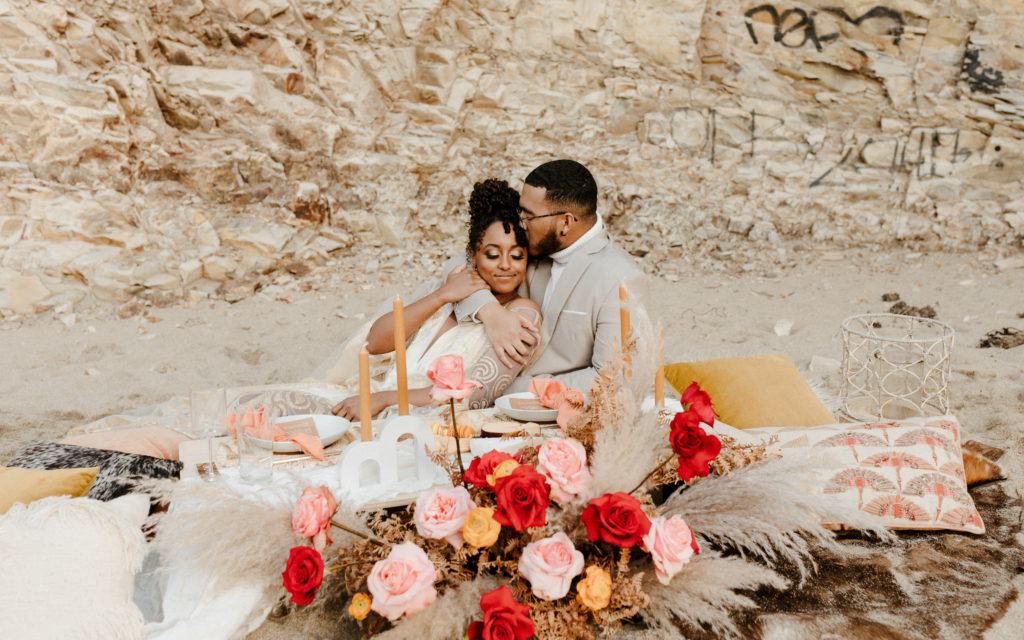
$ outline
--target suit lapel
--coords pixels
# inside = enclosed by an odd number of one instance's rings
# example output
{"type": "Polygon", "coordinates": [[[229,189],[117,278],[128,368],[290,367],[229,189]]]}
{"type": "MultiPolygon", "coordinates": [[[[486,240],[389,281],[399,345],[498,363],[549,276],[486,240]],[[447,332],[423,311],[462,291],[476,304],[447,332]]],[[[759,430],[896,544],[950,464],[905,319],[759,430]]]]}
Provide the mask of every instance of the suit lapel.
{"type": "MultiPolygon", "coordinates": [[[[573,253],[560,276],[546,308],[542,309],[544,320],[544,328],[547,338],[551,336],[560,314],[569,296],[591,264],[591,254],[595,253],[605,247],[610,239],[606,232],[600,234],[588,242],[586,246],[573,253]]],[[[543,291],[539,294],[543,299],[543,291]]],[[[550,267],[548,275],[550,278],[550,267]]]]}
{"type": "Polygon", "coordinates": [[[524,297],[528,297],[538,304],[538,306],[542,305],[545,292],[549,281],[550,281],[552,260],[544,258],[528,268],[527,276],[524,282],[526,285],[526,291],[521,293],[524,297]]]}

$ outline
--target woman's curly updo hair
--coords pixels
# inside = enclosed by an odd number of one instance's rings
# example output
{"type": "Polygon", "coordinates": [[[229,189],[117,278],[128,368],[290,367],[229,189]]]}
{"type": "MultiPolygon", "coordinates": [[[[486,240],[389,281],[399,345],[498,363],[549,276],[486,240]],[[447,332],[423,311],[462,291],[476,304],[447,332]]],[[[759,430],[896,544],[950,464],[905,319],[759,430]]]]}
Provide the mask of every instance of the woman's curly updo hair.
{"type": "Polygon", "coordinates": [[[513,232],[518,245],[524,248],[528,246],[526,235],[519,222],[519,193],[508,185],[506,181],[492,178],[475,184],[469,202],[469,211],[467,256],[471,255],[479,249],[486,231],[494,222],[501,222],[506,233],[513,232]]]}

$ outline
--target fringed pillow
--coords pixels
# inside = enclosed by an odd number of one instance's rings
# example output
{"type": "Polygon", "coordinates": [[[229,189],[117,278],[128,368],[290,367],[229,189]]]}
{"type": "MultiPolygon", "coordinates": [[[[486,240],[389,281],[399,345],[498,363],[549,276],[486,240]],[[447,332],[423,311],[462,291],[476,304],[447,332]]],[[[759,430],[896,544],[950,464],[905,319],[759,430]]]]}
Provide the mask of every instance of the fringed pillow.
{"type": "Polygon", "coordinates": [[[986,530],[967,488],[960,439],[960,425],[955,416],[925,417],[885,422],[844,423],[813,427],[757,429],[758,433],[777,436],[782,453],[808,448],[826,449],[835,461],[835,467],[819,477],[815,491],[826,494],[879,518],[891,529],[942,529],[982,534],[986,530]]]}
{"type": "Polygon", "coordinates": [[[87,495],[96,500],[109,500],[130,493],[136,480],[142,478],[180,478],[182,462],[147,456],[44,441],[32,441],[17,452],[6,466],[36,469],[65,469],[89,467],[101,467],[87,495]]]}
{"type": "Polygon", "coordinates": [[[106,640],[135,640],[144,636],[144,618],[133,600],[135,574],[141,567],[145,551],[145,539],[141,527],[147,515],[149,502],[145,495],[128,495],[107,503],[85,498],[47,497],[27,505],[16,503],[0,521],[0,638],[102,638],[106,640]]]}

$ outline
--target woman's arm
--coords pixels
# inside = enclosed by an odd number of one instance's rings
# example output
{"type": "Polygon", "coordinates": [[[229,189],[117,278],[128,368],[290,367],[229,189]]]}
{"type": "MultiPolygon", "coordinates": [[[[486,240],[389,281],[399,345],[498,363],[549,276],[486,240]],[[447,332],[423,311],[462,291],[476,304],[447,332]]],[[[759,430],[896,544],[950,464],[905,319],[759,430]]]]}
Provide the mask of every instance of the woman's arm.
{"type": "MultiPolygon", "coordinates": [[[[514,361],[504,364],[492,346],[484,354],[479,361],[472,363],[467,374],[467,378],[481,383],[484,388],[475,390],[467,400],[469,409],[489,408],[496,398],[501,396],[523,369],[524,365],[514,361]]],[[[510,304],[508,308],[524,319],[534,324],[540,332],[542,318],[538,305],[528,298],[521,298],[510,304]]],[[[524,357],[524,362],[528,362],[539,345],[539,333],[535,343],[524,357]]]]}
{"type": "MultiPolygon", "coordinates": [[[[360,396],[354,395],[343,400],[332,408],[332,413],[354,422],[359,421],[361,416],[360,396]]],[[[371,415],[375,416],[386,408],[398,404],[397,390],[385,390],[372,393],[370,397],[371,405],[371,415]]],[[[432,401],[429,395],[432,387],[409,389],[409,403],[416,406],[429,405],[432,401]]]]}
{"type": "MultiPolygon", "coordinates": [[[[404,313],[406,337],[410,336],[439,309],[446,304],[461,300],[476,291],[489,287],[475,271],[470,271],[463,265],[454,269],[442,285],[432,292],[410,304],[404,306],[404,313]]],[[[367,348],[370,354],[384,354],[394,351],[394,312],[379,317],[371,327],[367,339],[367,348]]]]}

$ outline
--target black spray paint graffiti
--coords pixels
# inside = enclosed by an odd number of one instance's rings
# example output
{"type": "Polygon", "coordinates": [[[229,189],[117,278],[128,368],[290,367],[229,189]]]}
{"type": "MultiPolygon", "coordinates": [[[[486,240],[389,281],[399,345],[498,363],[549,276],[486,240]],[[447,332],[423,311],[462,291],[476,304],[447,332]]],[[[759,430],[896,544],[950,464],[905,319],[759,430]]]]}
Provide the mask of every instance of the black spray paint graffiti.
{"type": "MultiPolygon", "coordinates": [[[[791,135],[780,135],[784,119],[750,110],[740,115],[727,115],[714,108],[681,107],[673,111],[670,117],[646,122],[641,134],[642,141],[656,144],[670,140],[672,145],[690,151],[714,165],[724,156],[732,155],[733,159],[750,158],[767,153],[777,156],[786,145],[792,145],[791,153],[801,156],[815,156],[823,150],[824,141],[814,144],[791,135]],[[722,129],[728,129],[731,133],[728,140],[723,139],[722,129]],[[736,136],[738,131],[744,131],[746,135],[736,136]]],[[[904,136],[875,136],[845,149],[839,160],[811,180],[809,187],[841,186],[843,172],[883,172],[887,175],[908,174],[916,178],[945,177],[954,165],[964,162],[975,152],[961,147],[960,130],[953,128],[919,128],[904,136]]]]}
{"type": "Polygon", "coordinates": [[[1002,71],[984,66],[979,62],[979,49],[966,49],[961,70],[961,77],[967,81],[972,91],[991,94],[996,92],[1005,85],[1002,71]]]}
{"type": "Polygon", "coordinates": [[[946,162],[951,166],[967,160],[971,155],[972,151],[960,148],[960,129],[935,129],[927,128],[914,131],[904,138],[888,136],[879,138],[871,137],[859,145],[847,148],[839,160],[811,181],[810,187],[842,184],[835,181],[840,170],[851,170],[858,173],[869,169],[884,170],[890,173],[909,173],[918,179],[928,177],[944,177],[939,168],[946,162]],[[868,156],[869,149],[875,157],[886,157],[890,160],[885,164],[869,161],[868,156]],[[945,144],[952,139],[952,146],[945,144]],[[879,153],[885,151],[884,156],[879,153]]]}
{"type": "MultiPolygon", "coordinates": [[[[819,34],[815,20],[818,12],[814,10],[808,12],[799,8],[784,9],[781,13],[769,3],[750,8],[745,14],[746,27],[751,38],[755,44],[759,43],[754,24],[753,16],[763,12],[770,17],[773,29],[773,40],[789,48],[799,48],[810,42],[818,51],[822,51],[822,44],[838,39],[839,32],[819,34]]],[[[858,26],[869,20],[887,20],[893,23],[888,33],[893,39],[894,45],[898,46],[903,33],[905,24],[902,16],[898,11],[882,6],[876,6],[854,19],[841,8],[829,7],[822,9],[848,23],[858,26]]]]}

